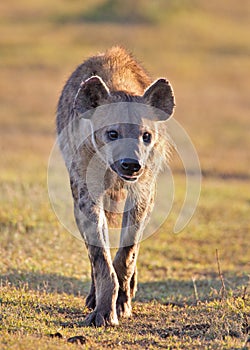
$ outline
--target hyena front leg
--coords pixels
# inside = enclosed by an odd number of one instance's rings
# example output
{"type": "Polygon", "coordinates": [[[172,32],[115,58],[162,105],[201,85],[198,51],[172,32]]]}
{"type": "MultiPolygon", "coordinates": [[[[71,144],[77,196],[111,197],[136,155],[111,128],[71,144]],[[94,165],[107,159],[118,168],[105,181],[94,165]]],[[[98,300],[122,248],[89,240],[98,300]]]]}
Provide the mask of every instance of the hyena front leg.
{"type": "Polygon", "coordinates": [[[138,209],[134,208],[130,211],[124,213],[123,220],[123,226],[121,234],[120,246],[113,262],[114,267],[116,271],[119,283],[119,291],[117,300],[116,305],[117,309],[117,313],[119,317],[130,317],[132,313],[131,301],[135,294],[137,286],[137,274],[136,263],[139,251],[139,244],[140,238],[139,236],[144,227],[145,226],[143,222],[135,222],[136,215],[135,214],[138,209]]]}
{"type": "Polygon", "coordinates": [[[103,325],[117,325],[118,321],[116,307],[116,303],[119,287],[117,276],[114,268],[112,262],[110,251],[108,247],[107,236],[107,225],[105,215],[101,208],[90,205],[90,201],[85,201],[86,205],[81,205],[81,200],[80,203],[75,204],[75,216],[78,227],[85,240],[91,265],[92,273],[92,288],[91,292],[96,294],[94,296],[90,294],[87,303],[89,300],[89,306],[94,307],[94,311],[87,316],[85,322],[86,325],[102,326],[103,325]]]}
{"type": "Polygon", "coordinates": [[[86,318],[85,323],[87,325],[93,325],[98,327],[105,325],[117,325],[118,321],[116,309],[116,301],[117,299],[119,286],[117,278],[116,273],[112,265],[112,262],[110,252],[105,249],[106,248],[89,245],[88,246],[89,257],[92,265],[95,289],[95,295],[96,305],[94,311],[89,314],[86,318]]]}
{"type": "Polygon", "coordinates": [[[139,249],[139,245],[138,244],[125,247],[119,248],[113,263],[118,277],[119,285],[119,291],[117,301],[116,303],[117,313],[119,317],[123,316],[124,317],[130,317],[132,313],[131,301],[134,296],[136,291],[137,281],[136,262],[138,254],[139,249]]]}
{"type": "Polygon", "coordinates": [[[139,203],[135,204],[133,208],[124,213],[122,227],[120,246],[114,260],[113,264],[115,268],[120,286],[117,301],[117,310],[118,316],[122,316],[127,317],[131,316],[132,312],[131,300],[134,296],[137,288],[137,274],[136,263],[139,251],[139,243],[142,237],[143,231],[148,221],[148,219],[153,207],[153,189],[147,198],[148,199],[139,203]]]}

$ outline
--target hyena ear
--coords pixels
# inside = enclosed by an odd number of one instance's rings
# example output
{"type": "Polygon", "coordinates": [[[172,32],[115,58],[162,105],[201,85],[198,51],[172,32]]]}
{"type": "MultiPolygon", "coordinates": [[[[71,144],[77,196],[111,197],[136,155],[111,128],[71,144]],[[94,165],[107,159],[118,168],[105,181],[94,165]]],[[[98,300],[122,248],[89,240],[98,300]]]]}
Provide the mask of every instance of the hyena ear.
{"type": "Polygon", "coordinates": [[[162,78],[160,78],[151,84],[145,91],[145,92],[143,96],[145,100],[146,104],[148,104],[152,106],[165,112],[166,113],[159,113],[158,116],[158,120],[165,120],[169,118],[172,114],[175,106],[175,103],[174,96],[172,88],[170,84],[166,79],[162,78]]]}
{"type": "MultiPolygon", "coordinates": [[[[109,90],[103,80],[98,76],[93,76],[81,83],[80,87],[76,95],[73,108],[79,113],[84,113],[88,110],[95,108],[104,103],[108,100],[109,95],[109,90]]],[[[86,114],[87,119],[89,114],[86,114]]]]}

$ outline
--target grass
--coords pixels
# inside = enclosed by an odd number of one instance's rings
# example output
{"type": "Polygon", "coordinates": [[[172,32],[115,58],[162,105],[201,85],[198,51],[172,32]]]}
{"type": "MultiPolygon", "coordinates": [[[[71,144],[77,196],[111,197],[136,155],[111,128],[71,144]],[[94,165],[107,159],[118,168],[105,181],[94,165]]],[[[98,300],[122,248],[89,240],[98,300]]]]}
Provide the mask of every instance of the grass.
{"type": "Polygon", "coordinates": [[[173,2],[157,1],[154,10],[150,1],[140,0],[147,11],[143,13],[139,6],[132,22],[126,23],[127,8],[120,14],[114,6],[113,16],[123,16],[122,23],[115,18],[102,20],[100,9],[113,5],[103,0],[69,2],[65,0],[48,1],[12,0],[11,4],[4,2],[0,3],[1,21],[0,141],[1,172],[0,177],[0,349],[72,349],[82,347],[88,349],[112,348],[123,349],[246,349],[249,345],[250,309],[249,290],[250,246],[248,237],[250,232],[249,110],[249,39],[249,7],[247,1],[236,2],[196,1],[173,2]],[[64,230],[51,209],[47,192],[47,162],[54,140],[54,116],[59,92],[72,69],[86,57],[117,43],[125,45],[141,60],[154,77],[167,75],[174,87],[177,101],[176,118],[188,132],[198,151],[204,177],[199,205],[193,218],[184,231],[176,235],[171,233],[183,200],[185,181],[180,163],[174,159],[172,164],[176,185],[176,196],[172,212],[158,231],[142,243],[138,264],[139,276],[139,288],[133,304],[133,318],[121,321],[118,328],[87,328],[82,325],[87,312],[84,302],[89,286],[89,263],[84,245],[64,230]],[[220,263],[225,290],[218,272],[217,249],[220,263]],[[68,342],[69,337],[82,336],[76,344],[68,342]]]}

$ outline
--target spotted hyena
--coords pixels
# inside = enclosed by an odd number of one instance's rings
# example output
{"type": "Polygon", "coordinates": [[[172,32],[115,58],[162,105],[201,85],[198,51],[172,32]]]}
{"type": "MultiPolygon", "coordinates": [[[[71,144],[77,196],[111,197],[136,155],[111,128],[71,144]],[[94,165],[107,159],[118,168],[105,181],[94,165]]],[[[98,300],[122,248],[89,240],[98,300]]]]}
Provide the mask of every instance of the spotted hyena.
{"type": "Polygon", "coordinates": [[[174,95],[170,84],[166,79],[161,78],[153,82],[139,64],[122,47],[113,47],[106,52],[90,58],[84,62],[72,73],[62,92],[57,109],[57,128],[59,143],[69,175],[74,205],[74,212],[77,225],[86,245],[91,265],[92,285],[85,304],[93,311],[86,317],[86,325],[118,325],[118,316],[131,317],[131,298],[135,295],[137,282],[136,263],[140,240],[153,208],[156,179],[161,167],[168,161],[169,148],[166,131],[166,120],[172,115],[174,107],[174,95]],[[117,228],[119,222],[121,232],[119,246],[113,262],[111,257],[108,230],[113,224],[117,228]]]}

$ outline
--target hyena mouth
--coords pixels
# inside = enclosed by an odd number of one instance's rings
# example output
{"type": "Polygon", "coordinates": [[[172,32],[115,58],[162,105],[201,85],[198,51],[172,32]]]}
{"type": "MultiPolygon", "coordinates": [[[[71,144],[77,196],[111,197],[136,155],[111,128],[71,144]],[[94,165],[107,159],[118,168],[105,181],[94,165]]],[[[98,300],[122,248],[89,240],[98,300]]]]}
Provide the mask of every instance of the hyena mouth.
{"type": "Polygon", "coordinates": [[[138,176],[126,176],[119,174],[118,174],[120,177],[126,181],[133,182],[137,180],[138,178],[138,176]]]}
{"type": "Polygon", "coordinates": [[[130,182],[134,182],[139,178],[142,173],[142,168],[138,160],[133,159],[129,158],[126,158],[118,160],[111,165],[111,169],[121,178],[126,181],[130,182]]]}

